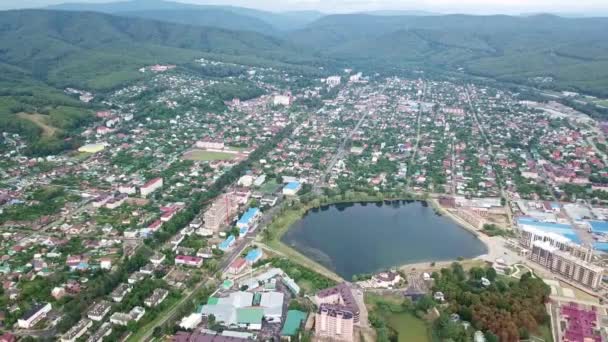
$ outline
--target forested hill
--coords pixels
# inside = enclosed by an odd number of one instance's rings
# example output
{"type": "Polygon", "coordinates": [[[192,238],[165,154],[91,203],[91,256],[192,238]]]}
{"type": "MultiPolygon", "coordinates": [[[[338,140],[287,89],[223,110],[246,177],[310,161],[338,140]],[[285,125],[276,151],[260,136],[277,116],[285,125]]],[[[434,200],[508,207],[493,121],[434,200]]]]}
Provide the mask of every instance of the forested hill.
{"type": "Polygon", "coordinates": [[[0,12],[0,62],[26,70],[36,78],[58,86],[72,86],[96,89],[112,86],[111,79],[117,77],[129,78],[138,68],[148,63],[178,63],[191,60],[203,52],[236,56],[265,58],[284,61],[292,59],[301,63],[302,54],[293,46],[283,40],[249,31],[231,31],[217,28],[182,25],[158,21],[113,16],[101,13],[30,10],[0,12]]]}
{"type": "Polygon", "coordinates": [[[515,82],[534,84],[534,77],[551,77],[556,88],[570,88],[608,97],[608,40],[605,35],[608,30],[608,18],[565,18],[549,15],[541,15],[524,17],[455,15],[433,16],[383,16],[360,14],[326,16],[300,30],[293,31],[288,35],[291,41],[330,58],[366,65],[389,65],[405,67],[430,67],[454,70],[461,67],[471,73],[515,82]]]}
{"type": "Polygon", "coordinates": [[[63,93],[63,88],[72,87],[100,93],[120,86],[145,76],[137,70],[144,66],[159,63],[188,64],[201,57],[213,57],[248,64],[292,66],[289,62],[295,63],[295,68],[304,69],[300,66],[312,64],[306,53],[284,40],[250,31],[234,31],[213,27],[192,26],[145,19],[121,17],[101,13],[37,10],[0,11],[0,132],[20,133],[31,141],[30,150],[39,155],[52,154],[77,144],[76,133],[83,123],[90,122],[92,108],[63,93]]]}
{"type": "Polygon", "coordinates": [[[132,0],[103,3],[66,3],[47,7],[47,9],[77,11],[90,11],[129,16],[135,14],[142,17],[155,18],[176,22],[203,26],[212,23],[208,17],[214,13],[222,16],[221,22],[214,21],[222,27],[233,29],[249,29],[269,34],[251,25],[243,26],[242,20],[248,23],[256,22],[271,26],[273,31],[288,31],[301,28],[323,16],[319,11],[294,11],[277,13],[242,7],[215,5],[199,5],[160,0],[132,0]],[[168,13],[165,18],[159,17],[157,13],[150,13],[161,11],[168,13]],[[200,20],[194,19],[198,16],[200,20]]]}
{"type": "Polygon", "coordinates": [[[143,18],[170,22],[189,25],[213,27],[230,30],[258,32],[267,35],[279,35],[278,30],[270,24],[260,19],[250,16],[240,14],[221,8],[211,8],[203,10],[196,9],[190,10],[150,10],[121,12],[117,14],[122,16],[143,18]]]}

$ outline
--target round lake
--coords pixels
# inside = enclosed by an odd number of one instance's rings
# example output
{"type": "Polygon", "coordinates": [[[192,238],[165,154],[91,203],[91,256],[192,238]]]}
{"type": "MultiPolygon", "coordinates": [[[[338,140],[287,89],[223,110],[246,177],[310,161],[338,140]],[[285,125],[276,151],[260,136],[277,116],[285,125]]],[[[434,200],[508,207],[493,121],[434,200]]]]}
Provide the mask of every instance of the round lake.
{"type": "Polygon", "coordinates": [[[364,203],[332,205],[309,211],[300,221],[296,222],[282,238],[283,242],[307,256],[334,271],[348,281],[356,274],[371,273],[410,263],[452,260],[459,257],[470,258],[485,254],[487,250],[486,246],[474,235],[446,217],[440,216],[423,201],[403,201],[388,203],[364,203]]]}

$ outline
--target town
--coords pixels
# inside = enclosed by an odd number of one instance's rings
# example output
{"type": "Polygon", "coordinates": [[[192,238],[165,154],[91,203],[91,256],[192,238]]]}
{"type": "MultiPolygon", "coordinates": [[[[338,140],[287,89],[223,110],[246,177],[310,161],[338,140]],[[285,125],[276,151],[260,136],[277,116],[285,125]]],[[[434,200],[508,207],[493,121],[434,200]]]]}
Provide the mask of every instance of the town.
{"type": "Polygon", "coordinates": [[[476,341],[513,341],[522,337],[517,327],[494,327],[464,306],[453,288],[471,286],[475,294],[518,285],[542,300],[529,315],[540,324],[525,331],[545,341],[606,341],[608,337],[608,285],[604,271],[608,265],[608,125],[557,101],[541,102],[496,86],[438,78],[370,75],[349,69],[330,77],[316,77],[289,70],[248,66],[209,59],[196,59],[191,69],[167,65],[141,66],[142,80],[107,94],[94,94],[86,90],[66,89],[66,93],[86,103],[93,102],[94,122],[79,133],[82,143],[77,150],[51,156],[30,157],[22,153],[28,142],[17,134],[3,133],[0,203],[0,330],[0,341],[57,338],[62,341],[233,341],[260,340],[381,341],[390,322],[386,301],[410,307],[442,335],[450,330],[476,341]],[[488,247],[488,253],[470,260],[430,260],[412,265],[402,265],[347,280],[280,242],[294,213],[342,202],[391,202],[421,200],[474,234],[488,247]],[[545,299],[536,280],[550,289],[545,299]],[[227,77],[206,76],[210,69],[227,77]]]}

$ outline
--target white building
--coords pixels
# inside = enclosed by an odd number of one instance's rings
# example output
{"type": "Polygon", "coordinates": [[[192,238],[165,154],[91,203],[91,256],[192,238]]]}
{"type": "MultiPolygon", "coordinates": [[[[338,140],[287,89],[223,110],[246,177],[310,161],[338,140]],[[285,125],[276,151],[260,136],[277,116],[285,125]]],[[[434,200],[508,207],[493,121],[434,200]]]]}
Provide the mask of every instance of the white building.
{"type": "Polygon", "coordinates": [[[202,315],[197,313],[192,313],[192,314],[183,318],[179,324],[179,328],[180,327],[186,330],[192,330],[198,326],[202,321],[202,315]]]}
{"type": "Polygon", "coordinates": [[[289,106],[291,103],[291,97],[287,95],[275,95],[273,99],[273,103],[275,106],[278,105],[289,106]]]}
{"type": "Polygon", "coordinates": [[[339,76],[331,76],[326,79],[327,86],[328,84],[330,87],[334,87],[340,85],[341,81],[341,77],[339,76]]]}
{"type": "Polygon", "coordinates": [[[141,187],[140,190],[142,197],[146,197],[150,194],[159,189],[162,188],[163,184],[163,179],[161,178],[156,178],[151,180],[141,187]]]}
{"type": "Polygon", "coordinates": [[[43,319],[46,318],[47,314],[51,311],[52,307],[50,303],[40,304],[35,305],[28,311],[24,314],[22,318],[18,320],[17,324],[19,328],[26,329],[30,329],[43,319]]]}

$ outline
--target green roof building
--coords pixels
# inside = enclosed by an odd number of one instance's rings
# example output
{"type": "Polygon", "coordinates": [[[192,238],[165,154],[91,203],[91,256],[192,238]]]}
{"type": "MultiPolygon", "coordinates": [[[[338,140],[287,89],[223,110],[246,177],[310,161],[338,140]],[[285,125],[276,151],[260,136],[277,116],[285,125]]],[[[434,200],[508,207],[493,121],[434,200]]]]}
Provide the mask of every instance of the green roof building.
{"type": "Polygon", "coordinates": [[[236,313],[237,317],[237,323],[239,327],[246,328],[250,330],[260,330],[262,325],[262,321],[264,314],[264,309],[257,307],[251,307],[249,308],[241,308],[237,309],[236,313]]]}
{"type": "Polygon", "coordinates": [[[286,336],[291,337],[295,336],[303,321],[305,321],[307,317],[307,313],[297,310],[289,310],[287,314],[286,320],[281,332],[281,336],[286,336]]]}

